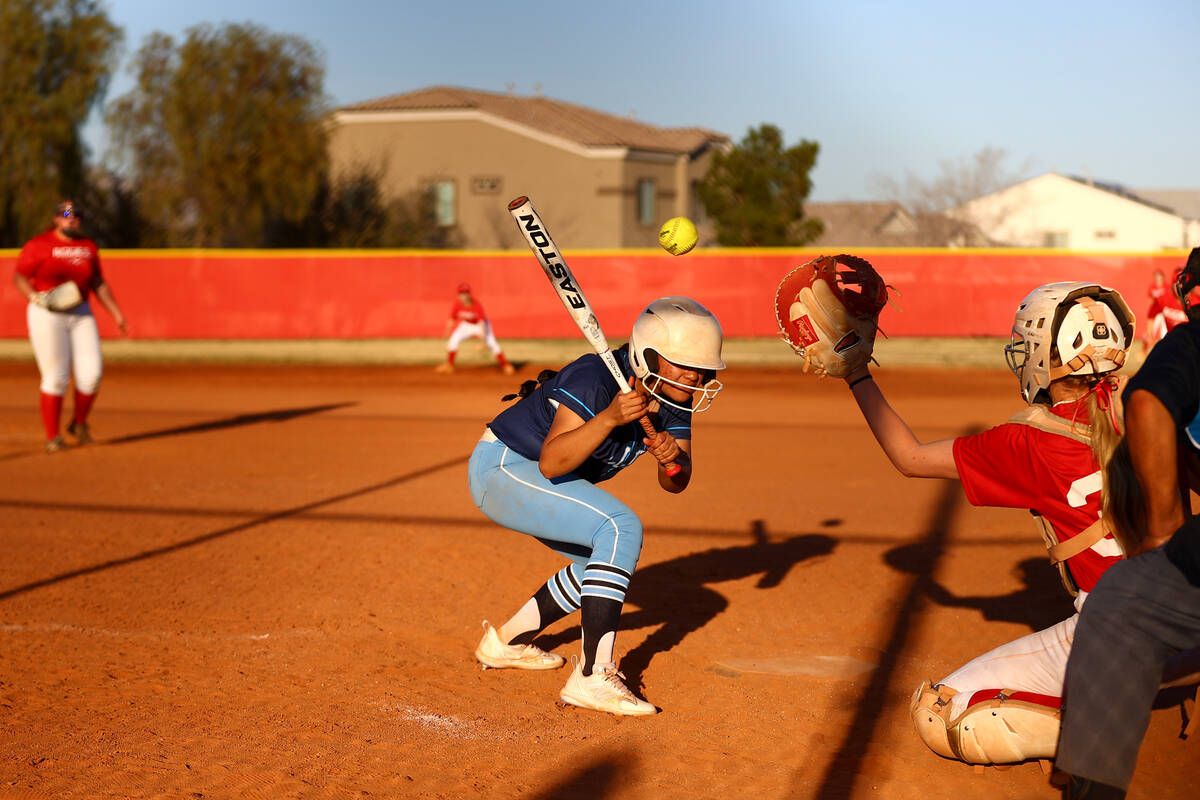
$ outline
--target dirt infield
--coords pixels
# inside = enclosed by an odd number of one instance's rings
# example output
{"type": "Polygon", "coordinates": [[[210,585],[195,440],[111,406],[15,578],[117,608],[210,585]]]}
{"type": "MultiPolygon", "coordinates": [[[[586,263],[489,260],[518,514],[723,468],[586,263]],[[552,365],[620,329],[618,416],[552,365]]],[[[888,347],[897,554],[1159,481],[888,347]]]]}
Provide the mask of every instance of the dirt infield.
{"type": "MultiPolygon", "coordinates": [[[[500,623],[561,563],[530,538],[498,528],[474,509],[466,489],[466,460],[482,428],[517,381],[480,368],[442,377],[414,367],[278,367],[110,365],[93,419],[99,444],[51,455],[41,453],[33,364],[3,361],[0,373],[0,796],[4,798],[644,798],[1057,798],[1037,763],[981,771],[930,754],[910,728],[907,699],[922,677],[941,677],[976,654],[1069,615],[1071,607],[1024,511],[970,508],[956,482],[902,479],[879,452],[843,385],[787,371],[730,369],[725,394],[695,424],[696,475],[688,492],[674,497],[657,490],[647,458],[607,485],[642,515],[647,539],[617,642],[625,676],[664,713],[648,719],[619,719],[554,704],[566,674],[481,670],[471,656],[484,618],[500,623]]],[[[1015,380],[1005,372],[884,369],[877,374],[890,399],[924,439],[947,437],[998,422],[1020,407],[1015,380]]],[[[1155,711],[1130,798],[1193,798],[1200,771],[1195,745],[1179,740],[1179,706],[1155,711]]],[[[577,617],[543,635],[541,644],[567,657],[578,650],[577,617]]]]}

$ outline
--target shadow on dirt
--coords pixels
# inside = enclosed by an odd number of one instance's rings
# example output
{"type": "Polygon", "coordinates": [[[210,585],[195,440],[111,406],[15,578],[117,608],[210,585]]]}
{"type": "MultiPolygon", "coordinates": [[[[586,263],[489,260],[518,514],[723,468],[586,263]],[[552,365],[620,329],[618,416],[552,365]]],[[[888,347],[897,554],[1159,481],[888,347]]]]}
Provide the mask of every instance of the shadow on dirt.
{"type": "Polygon", "coordinates": [[[924,543],[899,546],[887,552],[884,558],[888,565],[902,572],[913,575],[917,578],[916,588],[937,605],[978,610],[986,621],[1010,622],[1028,626],[1031,631],[1043,630],[1074,614],[1072,602],[1056,572],[1046,558],[1026,558],[1012,568],[1024,584],[1023,588],[1006,595],[956,595],[937,582],[933,577],[934,567],[941,554],[929,552],[929,545],[924,543]]]}
{"type": "Polygon", "coordinates": [[[269,422],[282,422],[305,416],[355,406],[354,402],[340,403],[242,414],[232,417],[177,427],[128,435],[104,440],[104,445],[122,444],[158,438],[219,430],[269,422]]]}
{"type": "Polygon", "coordinates": [[[619,779],[629,774],[637,764],[636,753],[629,751],[609,753],[581,767],[569,776],[557,782],[535,796],[534,800],[560,800],[565,797],[574,800],[600,800],[610,794],[619,779]]]}
{"type": "Polygon", "coordinates": [[[274,512],[260,514],[243,522],[168,545],[67,572],[6,590],[0,592],[0,601],[50,585],[176,552],[277,521],[305,515],[319,509],[406,483],[449,468],[465,465],[469,457],[461,457],[418,469],[391,479],[301,505],[274,512]]]}
{"type": "Polygon", "coordinates": [[[890,637],[878,645],[881,655],[880,662],[856,702],[854,716],[840,744],[829,760],[814,795],[812,783],[817,783],[804,767],[793,776],[793,795],[814,797],[820,800],[841,800],[854,796],[868,748],[876,738],[876,730],[881,720],[880,709],[888,706],[891,686],[900,658],[908,651],[908,642],[919,617],[930,576],[945,551],[951,529],[963,496],[958,481],[945,481],[942,491],[930,509],[921,539],[917,544],[895,549],[901,550],[900,561],[913,578],[890,606],[894,613],[890,637]]]}
{"type": "MultiPolygon", "coordinates": [[[[622,656],[619,666],[631,687],[641,686],[641,676],[655,654],[671,650],[693,632],[701,628],[727,608],[728,600],[708,585],[762,574],[756,585],[761,590],[778,586],[793,566],[806,560],[831,553],[837,544],[836,538],[820,534],[803,534],[779,541],[770,541],[761,520],[751,522],[751,534],[755,540],[752,544],[711,549],[640,568],[636,571],[627,600],[639,609],[622,613],[619,629],[627,631],[646,627],[661,626],[637,646],[622,656]]],[[[580,627],[576,626],[539,638],[538,645],[548,650],[580,639],[580,627]]]]}

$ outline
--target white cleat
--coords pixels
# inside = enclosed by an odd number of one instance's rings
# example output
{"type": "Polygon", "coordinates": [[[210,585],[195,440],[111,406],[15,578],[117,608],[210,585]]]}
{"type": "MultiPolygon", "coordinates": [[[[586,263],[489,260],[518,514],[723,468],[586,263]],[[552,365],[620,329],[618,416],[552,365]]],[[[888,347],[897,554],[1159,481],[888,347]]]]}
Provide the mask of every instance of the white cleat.
{"type": "Polygon", "coordinates": [[[542,670],[557,669],[565,664],[565,659],[557,654],[549,653],[534,645],[511,645],[503,643],[495,630],[486,619],[483,623],[484,635],[475,651],[475,657],[483,665],[483,669],[492,668],[501,669],[508,668],[530,670],[542,670]]]}
{"type": "Polygon", "coordinates": [[[655,706],[635,696],[624,683],[624,677],[613,663],[597,664],[591,676],[583,676],[582,666],[577,660],[574,668],[560,695],[560,701],[571,705],[618,715],[640,716],[657,714],[658,710],[655,706]]]}

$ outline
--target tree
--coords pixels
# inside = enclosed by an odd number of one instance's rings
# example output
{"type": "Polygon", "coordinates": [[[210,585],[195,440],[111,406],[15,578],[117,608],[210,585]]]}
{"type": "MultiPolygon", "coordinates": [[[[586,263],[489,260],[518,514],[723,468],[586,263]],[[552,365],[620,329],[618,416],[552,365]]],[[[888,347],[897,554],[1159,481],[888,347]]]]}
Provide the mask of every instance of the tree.
{"type": "Polygon", "coordinates": [[[297,223],[309,212],[326,168],[324,65],[316,47],[299,36],[273,34],[255,25],[226,24],[217,28],[203,24],[189,29],[178,47],[171,37],[160,33],[149,34],[135,58],[136,88],[109,105],[106,115],[121,164],[128,165],[148,227],[142,243],[175,246],[255,247],[267,244],[266,235],[276,222],[297,223]]]}
{"type": "Polygon", "coordinates": [[[136,248],[141,246],[145,224],[140,215],[138,199],[130,182],[124,177],[101,166],[92,165],[87,168],[87,180],[84,190],[75,196],[86,213],[83,224],[86,234],[104,248],[136,248]]]}
{"type": "MultiPolygon", "coordinates": [[[[1015,183],[1019,180],[1019,173],[1009,171],[1003,167],[1008,155],[1003,149],[985,147],[973,155],[955,160],[941,160],[939,176],[924,181],[909,171],[903,184],[884,176],[876,177],[877,190],[883,197],[901,204],[911,213],[918,227],[916,244],[932,246],[977,246],[989,244],[982,230],[992,230],[1012,209],[996,209],[992,215],[1000,218],[975,219],[961,210],[970,201],[1015,183]]],[[[1020,171],[1028,172],[1028,165],[1020,171]]]]}
{"type": "Polygon", "coordinates": [[[297,223],[276,221],[266,233],[267,245],[350,248],[443,248],[459,246],[461,242],[457,230],[437,225],[433,194],[427,190],[415,190],[406,196],[385,201],[381,187],[383,168],[360,166],[332,180],[324,175],[307,216],[297,223]]]}
{"type": "Polygon", "coordinates": [[[79,133],[92,107],[103,99],[117,56],[123,33],[110,21],[96,0],[0,0],[0,125],[0,246],[14,247],[45,226],[58,199],[81,196],[86,187],[85,150],[79,133]]]}
{"type": "Polygon", "coordinates": [[[775,125],[763,124],[759,128],[750,130],[740,143],[725,152],[716,153],[706,175],[696,189],[707,214],[715,221],[717,241],[724,246],[793,246],[806,244],[820,235],[823,229],[819,220],[804,218],[803,203],[813,187],[809,175],[815,164],[820,145],[806,140],[785,150],[781,131],[775,125]]]}

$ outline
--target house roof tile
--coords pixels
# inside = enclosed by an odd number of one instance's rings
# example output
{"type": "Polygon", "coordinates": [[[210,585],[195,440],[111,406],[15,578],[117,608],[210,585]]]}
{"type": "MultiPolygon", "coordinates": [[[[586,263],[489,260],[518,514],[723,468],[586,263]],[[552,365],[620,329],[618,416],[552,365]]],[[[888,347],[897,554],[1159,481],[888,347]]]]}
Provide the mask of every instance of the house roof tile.
{"type": "Polygon", "coordinates": [[[407,93],[373,99],[341,107],[337,111],[348,112],[400,111],[475,109],[590,147],[620,146],[643,150],[683,154],[692,153],[709,144],[730,142],[726,135],[700,127],[664,128],[572,104],[539,96],[520,96],[443,86],[434,86],[407,93]]]}

